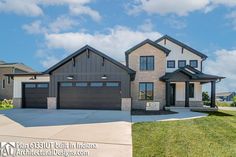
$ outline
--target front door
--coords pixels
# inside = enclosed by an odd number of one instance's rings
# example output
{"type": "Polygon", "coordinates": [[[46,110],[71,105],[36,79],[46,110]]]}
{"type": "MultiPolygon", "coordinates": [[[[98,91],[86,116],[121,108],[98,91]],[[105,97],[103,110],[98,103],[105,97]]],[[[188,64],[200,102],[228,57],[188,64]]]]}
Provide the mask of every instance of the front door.
{"type": "Polygon", "coordinates": [[[170,95],[171,93],[170,98],[170,104],[171,106],[175,106],[176,94],[176,84],[171,84],[170,87],[170,95]]]}

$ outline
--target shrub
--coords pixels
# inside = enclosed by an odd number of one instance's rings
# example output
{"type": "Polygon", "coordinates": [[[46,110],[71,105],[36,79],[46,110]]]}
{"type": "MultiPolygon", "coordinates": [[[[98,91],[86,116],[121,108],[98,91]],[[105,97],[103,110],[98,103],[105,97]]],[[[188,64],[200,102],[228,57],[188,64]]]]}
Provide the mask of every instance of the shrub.
{"type": "Polygon", "coordinates": [[[234,96],[232,100],[234,101],[231,103],[231,105],[232,107],[236,107],[236,96],[234,96]]]}
{"type": "Polygon", "coordinates": [[[232,105],[230,103],[217,101],[217,103],[216,101],[217,106],[222,107],[230,107],[232,105]]]}
{"type": "Polygon", "coordinates": [[[13,102],[14,101],[5,99],[2,101],[0,101],[0,109],[6,109],[13,108],[13,102]]]}

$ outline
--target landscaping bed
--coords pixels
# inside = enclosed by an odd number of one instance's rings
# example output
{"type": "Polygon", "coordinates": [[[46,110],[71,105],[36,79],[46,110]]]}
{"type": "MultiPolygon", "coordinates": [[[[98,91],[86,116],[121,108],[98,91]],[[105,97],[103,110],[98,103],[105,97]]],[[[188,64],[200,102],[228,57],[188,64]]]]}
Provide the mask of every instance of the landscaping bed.
{"type": "Polygon", "coordinates": [[[13,105],[12,100],[8,100],[4,99],[3,101],[0,101],[0,110],[12,109],[13,107],[13,105]]]}
{"type": "Polygon", "coordinates": [[[201,118],[195,119],[178,121],[158,122],[148,122],[136,123],[132,125],[133,153],[134,157],[141,157],[145,156],[156,157],[169,156],[182,157],[189,156],[193,157],[208,156],[216,157],[221,156],[236,156],[236,111],[217,111],[215,112],[204,112],[209,114],[209,116],[201,118]]]}

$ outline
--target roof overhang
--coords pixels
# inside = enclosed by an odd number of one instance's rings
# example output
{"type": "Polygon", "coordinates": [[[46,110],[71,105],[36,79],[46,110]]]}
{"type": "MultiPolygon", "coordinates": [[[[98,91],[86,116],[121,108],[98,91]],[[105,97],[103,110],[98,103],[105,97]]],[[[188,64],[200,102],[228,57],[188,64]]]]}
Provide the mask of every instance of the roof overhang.
{"type": "Polygon", "coordinates": [[[181,82],[187,81],[198,82],[206,82],[220,80],[225,78],[225,77],[213,75],[203,73],[200,71],[188,65],[186,67],[180,68],[175,71],[170,73],[167,73],[159,79],[162,81],[181,82]]]}

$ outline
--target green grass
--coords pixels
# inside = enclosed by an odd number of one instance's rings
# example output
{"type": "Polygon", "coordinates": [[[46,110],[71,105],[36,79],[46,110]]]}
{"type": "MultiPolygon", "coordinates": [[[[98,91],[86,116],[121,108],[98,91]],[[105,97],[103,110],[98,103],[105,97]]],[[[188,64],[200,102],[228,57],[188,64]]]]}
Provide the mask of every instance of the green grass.
{"type": "Polygon", "coordinates": [[[136,123],[132,125],[133,145],[133,153],[134,157],[160,157],[164,156],[173,157],[232,157],[236,156],[236,111],[221,111],[219,112],[211,112],[209,116],[207,117],[196,119],[179,121],[159,122],[154,122],[136,123]]]}

